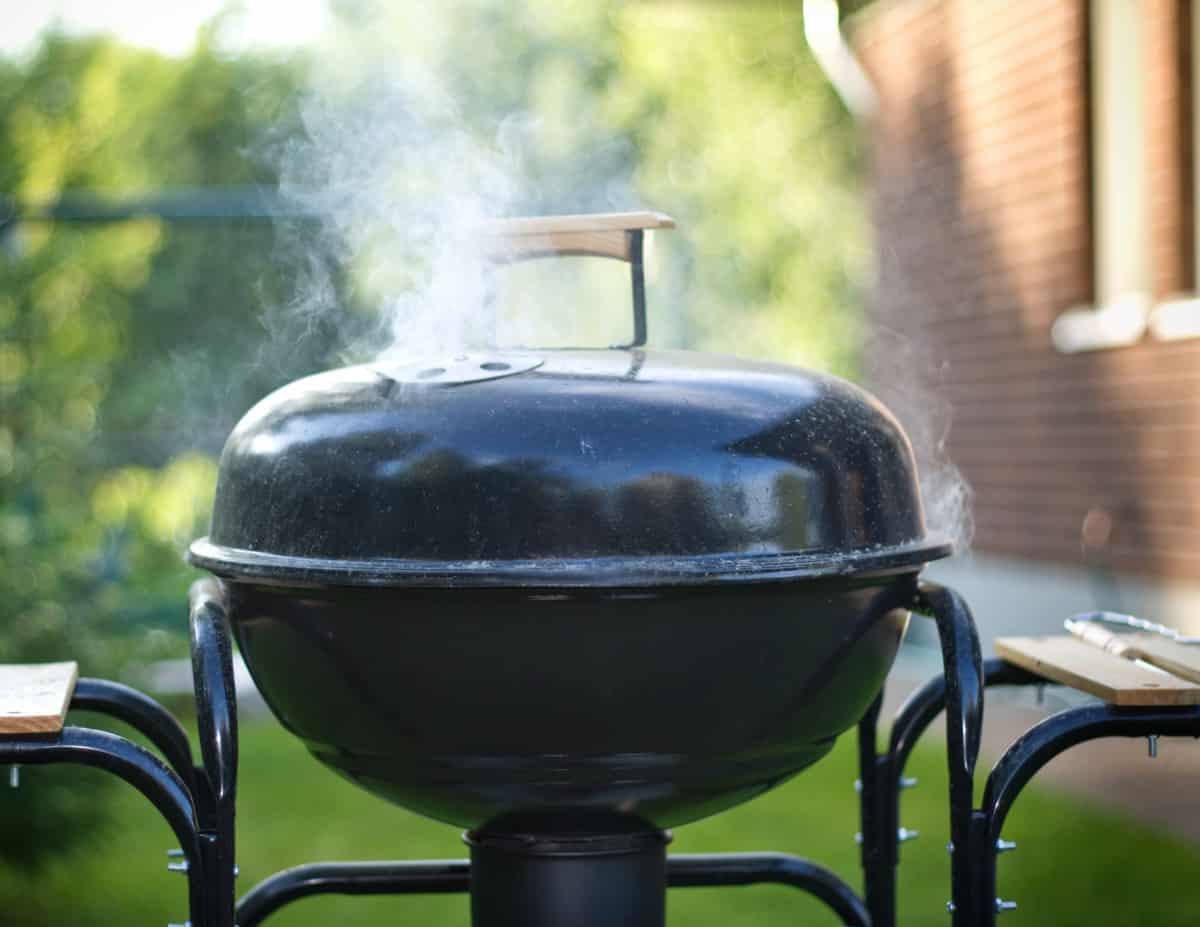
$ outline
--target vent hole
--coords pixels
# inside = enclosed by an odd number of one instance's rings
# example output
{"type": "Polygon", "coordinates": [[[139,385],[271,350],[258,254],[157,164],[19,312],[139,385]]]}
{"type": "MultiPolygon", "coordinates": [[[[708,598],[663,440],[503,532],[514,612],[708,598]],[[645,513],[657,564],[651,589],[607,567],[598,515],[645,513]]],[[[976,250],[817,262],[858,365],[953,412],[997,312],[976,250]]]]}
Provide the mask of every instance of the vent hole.
{"type": "Polygon", "coordinates": [[[437,367],[423,369],[417,373],[417,378],[422,380],[436,377],[441,375],[446,372],[445,368],[437,367]]]}
{"type": "Polygon", "coordinates": [[[511,365],[504,362],[493,361],[480,364],[481,369],[489,371],[503,371],[511,369],[511,365]]]}

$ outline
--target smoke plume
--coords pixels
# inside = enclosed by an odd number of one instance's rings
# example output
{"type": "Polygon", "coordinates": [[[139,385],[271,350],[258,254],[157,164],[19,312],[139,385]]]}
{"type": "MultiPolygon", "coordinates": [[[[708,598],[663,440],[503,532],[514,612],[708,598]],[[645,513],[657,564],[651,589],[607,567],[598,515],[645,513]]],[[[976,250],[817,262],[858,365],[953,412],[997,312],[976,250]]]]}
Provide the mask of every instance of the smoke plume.
{"type": "MultiPolygon", "coordinates": [[[[490,265],[481,247],[479,231],[490,220],[507,216],[637,208],[632,181],[633,147],[593,112],[594,99],[548,128],[526,112],[520,99],[493,99],[468,62],[439,51],[454,31],[486,17],[487,3],[450,2],[406,9],[401,30],[382,8],[363,7],[354,19],[343,19],[313,60],[310,85],[300,104],[300,133],[276,149],[281,193],[302,212],[321,216],[318,241],[305,240],[296,296],[287,312],[293,318],[327,318],[334,301],[348,299],[366,308],[378,322],[342,352],[348,361],[374,357],[383,363],[523,342],[537,318],[551,334],[572,324],[576,307],[560,299],[555,311],[524,304],[516,321],[503,313],[509,274],[490,265]],[[421,35],[420,54],[406,54],[399,37],[421,35]]],[[[567,272],[558,267],[543,274],[548,289],[567,272]]]]}
{"type": "MultiPolygon", "coordinates": [[[[606,337],[587,330],[588,320],[604,314],[627,326],[627,316],[613,312],[629,298],[622,269],[599,269],[606,282],[598,284],[592,269],[550,261],[532,286],[521,268],[495,273],[482,252],[478,231],[496,217],[639,208],[632,180],[635,163],[633,144],[595,111],[596,97],[566,95],[554,126],[543,125],[523,106],[528,74],[554,74],[564,61],[599,52],[550,50],[551,42],[533,43],[546,60],[533,63],[502,59],[503,29],[530,29],[518,13],[486,0],[449,0],[444,4],[406,5],[402,19],[366,4],[342,21],[314,56],[309,89],[300,103],[300,133],[277,149],[281,192],[303,212],[320,215],[318,241],[305,241],[289,322],[336,318],[336,304],[350,300],[370,318],[343,347],[342,360],[387,362],[438,357],[497,345],[610,344],[622,339],[623,331],[606,337]],[[478,29],[480,63],[462,61],[463,29],[478,29]],[[397,45],[396,35],[419,36],[419,54],[397,45]],[[498,94],[480,75],[514,88],[498,94]]],[[[946,452],[951,409],[938,387],[939,372],[925,364],[912,344],[880,330],[868,351],[868,381],[907,429],[917,457],[929,530],[965,547],[971,538],[970,490],[946,452]]],[[[682,292],[668,293],[655,292],[655,323],[681,314],[682,292]]]]}
{"type": "Polygon", "coordinates": [[[972,489],[951,458],[947,445],[952,421],[952,407],[941,385],[946,373],[944,366],[933,365],[912,340],[894,331],[877,325],[873,330],[866,350],[868,383],[898,419],[908,435],[916,458],[928,533],[953,543],[958,552],[970,546],[974,529],[971,506],[972,489]]]}

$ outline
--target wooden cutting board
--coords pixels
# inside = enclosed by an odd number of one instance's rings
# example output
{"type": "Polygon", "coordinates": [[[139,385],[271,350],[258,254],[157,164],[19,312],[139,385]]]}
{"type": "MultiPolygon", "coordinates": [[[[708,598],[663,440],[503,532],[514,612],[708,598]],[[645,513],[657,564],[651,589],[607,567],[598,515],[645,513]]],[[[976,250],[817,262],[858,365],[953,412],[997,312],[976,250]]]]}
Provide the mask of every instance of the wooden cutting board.
{"type": "Polygon", "coordinates": [[[61,732],[78,677],[78,666],[75,661],[56,663],[34,664],[0,664],[0,735],[57,733],[61,732]]]}
{"type": "MultiPolygon", "coordinates": [[[[1111,704],[1122,706],[1183,706],[1200,704],[1200,684],[1167,672],[1162,672],[1134,663],[1133,655],[1121,656],[1069,634],[1043,637],[1009,637],[996,639],[996,653],[1009,662],[1054,682],[1087,692],[1111,704]]],[[[1188,667],[1195,658],[1188,652],[1188,667]]],[[[1186,655],[1174,653],[1176,662],[1186,655]]],[[[1175,643],[1159,637],[1165,643],[1175,643]]]]}

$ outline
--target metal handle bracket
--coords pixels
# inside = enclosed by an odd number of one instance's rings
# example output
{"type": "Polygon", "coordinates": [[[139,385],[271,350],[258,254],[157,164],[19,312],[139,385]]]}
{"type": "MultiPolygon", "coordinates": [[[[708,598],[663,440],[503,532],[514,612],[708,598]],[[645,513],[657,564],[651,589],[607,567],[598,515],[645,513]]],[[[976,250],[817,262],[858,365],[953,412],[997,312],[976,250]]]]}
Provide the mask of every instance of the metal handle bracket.
{"type": "Polygon", "coordinates": [[[613,346],[619,348],[643,347],[647,340],[647,329],[644,260],[644,234],[647,229],[675,228],[675,220],[657,211],[635,212],[533,217],[496,220],[488,224],[483,231],[485,256],[494,263],[501,264],[554,256],[596,256],[621,260],[630,264],[632,280],[633,336],[631,342],[613,346]]]}

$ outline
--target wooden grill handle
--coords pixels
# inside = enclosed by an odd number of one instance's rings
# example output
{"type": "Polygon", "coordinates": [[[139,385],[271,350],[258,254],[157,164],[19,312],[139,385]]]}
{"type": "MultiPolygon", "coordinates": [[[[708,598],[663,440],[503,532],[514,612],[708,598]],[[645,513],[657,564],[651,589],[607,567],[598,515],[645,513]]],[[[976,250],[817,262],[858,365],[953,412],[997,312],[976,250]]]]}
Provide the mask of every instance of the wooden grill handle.
{"type": "Polygon", "coordinates": [[[675,222],[670,216],[651,211],[626,212],[515,218],[491,221],[483,229],[486,256],[500,264],[535,258],[562,255],[578,255],[614,258],[632,263],[640,259],[640,237],[646,229],[675,228],[675,222]]]}

